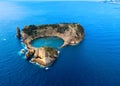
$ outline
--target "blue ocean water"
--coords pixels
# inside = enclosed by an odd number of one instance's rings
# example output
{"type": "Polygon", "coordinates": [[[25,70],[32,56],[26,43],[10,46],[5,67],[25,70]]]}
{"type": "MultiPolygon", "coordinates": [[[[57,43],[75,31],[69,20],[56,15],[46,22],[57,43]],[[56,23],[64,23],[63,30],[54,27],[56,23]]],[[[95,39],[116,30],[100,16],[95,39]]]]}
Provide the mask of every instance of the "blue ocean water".
{"type": "Polygon", "coordinates": [[[32,41],[31,44],[33,47],[37,47],[37,48],[41,47],[46,46],[58,49],[59,48],[63,45],[64,42],[65,41],[61,39],[61,38],[53,36],[54,37],[44,37],[38,38],[32,41]]]}
{"type": "Polygon", "coordinates": [[[114,4],[98,2],[27,2],[23,1],[19,2],[9,2],[11,1],[3,2],[1,0],[0,5],[0,86],[120,86],[120,4],[114,4]],[[47,70],[44,69],[25,60],[24,55],[19,56],[18,52],[23,48],[20,41],[15,37],[16,29],[17,25],[22,29],[25,25],[34,24],[43,24],[64,23],[62,22],[73,23],[71,22],[80,23],[85,29],[85,37],[82,42],[75,46],[67,46],[62,49],[60,54],[56,62],[47,70]]]}

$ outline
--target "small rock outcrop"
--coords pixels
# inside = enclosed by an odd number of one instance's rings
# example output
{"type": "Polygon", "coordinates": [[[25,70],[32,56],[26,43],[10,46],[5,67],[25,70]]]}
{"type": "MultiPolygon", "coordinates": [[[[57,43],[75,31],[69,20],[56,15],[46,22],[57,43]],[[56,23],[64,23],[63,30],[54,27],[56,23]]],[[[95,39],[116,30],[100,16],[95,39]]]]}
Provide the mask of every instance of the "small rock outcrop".
{"type": "MultiPolygon", "coordinates": [[[[59,53],[58,52],[56,49],[49,47],[42,47],[38,48],[34,47],[31,45],[31,41],[32,41],[37,38],[43,37],[56,36],[64,40],[64,42],[62,46],[61,47],[61,48],[67,45],[75,45],[79,43],[79,42],[83,40],[84,36],[84,31],[83,27],[79,24],[74,23],[68,24],[70,23],[64,23],[60,24],[54,24],[38,25],[40,26],[33,25],[25,26],[22,31],[22,39],[23,43],[27,46],[28,52],[26,53],[26,57],[27,59],[31,57],[34,57],[31,60],[31,62],[34,62],[39,64],[43,66],[47,66],[53,63],[56,59],[59,53]]],[[[20,31],[18,27],[17,30],[17,37],[20,37],[20,31]]]]}
{"type": "Polygon", "coordinates": [[[28,59],[32,57],[34,55],[35,51],[34,49],[29,49],[26,53],[26,58],[28,59]]]}
{"type": "Polygon", "coordinates": [[[49,65],[56,60],[56,58],[58,55],[57,50],[54,49],[50,47],[43,47],[36,49],[36,52],[34,54],[34,58],[31,59],[31,62],[34,62],[39,64],[43,66],[48,66],[49,65]]]}
{"type": "Polygon", "coordinates": [[[16,29],[16,36],[17,38],[21,38],[20,28],[18,26],[16,29]]]}

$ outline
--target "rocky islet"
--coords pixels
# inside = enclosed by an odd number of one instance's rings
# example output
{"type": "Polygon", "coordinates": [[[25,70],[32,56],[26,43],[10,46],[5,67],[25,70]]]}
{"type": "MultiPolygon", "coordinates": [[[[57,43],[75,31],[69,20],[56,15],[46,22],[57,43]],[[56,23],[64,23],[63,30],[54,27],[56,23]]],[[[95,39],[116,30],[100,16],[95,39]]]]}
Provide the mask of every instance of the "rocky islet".
{"type": "Polygon", "coordinates": [[[59,53],[58,53],[59,51],[58,50],[53,48],[49,46],[46,46],[38,48],[32,46],[31,43],[34,40],[38,38],[44,37],[48,37],[55,36],[60,38],[64,40],[64,41],[63,45],[59,48],[62,48],[67,45],[75,45],[79,43],[79,42],[83,40],[84,36],[84,31],[83,27],[79,24],[75,23],[63,23],[61,24],[53,24],[37,25],[39,26],[33,25],[25,26],[22,30],[21,34],[20,35],[20,30],[17,26],[17,33],[16,35],[19,39],[22,35],[22,40],[24,44],[25,44],[27,48],[26,57],[28,59],[30,59],[30,61],[38,64],[42,66],[48,66],[54,62],[57,58],[59,53]]]}

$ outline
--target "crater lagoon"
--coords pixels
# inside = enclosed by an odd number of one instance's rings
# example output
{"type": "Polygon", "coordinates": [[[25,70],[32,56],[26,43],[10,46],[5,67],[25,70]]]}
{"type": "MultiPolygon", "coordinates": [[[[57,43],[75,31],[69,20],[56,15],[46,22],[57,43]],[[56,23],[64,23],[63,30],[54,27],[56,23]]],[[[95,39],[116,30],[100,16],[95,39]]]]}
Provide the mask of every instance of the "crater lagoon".
{"type": "Polygon", "coordinates": [[[37,48],[47,46],[47,47],[51,47],[57,49],[61,47],[63,45],[64,41],[64,40],[58,37],[53,37],[55,36],[51,37],[44,37],[38,38],[32,41],[31,44],[32,46],[37,48]]]}

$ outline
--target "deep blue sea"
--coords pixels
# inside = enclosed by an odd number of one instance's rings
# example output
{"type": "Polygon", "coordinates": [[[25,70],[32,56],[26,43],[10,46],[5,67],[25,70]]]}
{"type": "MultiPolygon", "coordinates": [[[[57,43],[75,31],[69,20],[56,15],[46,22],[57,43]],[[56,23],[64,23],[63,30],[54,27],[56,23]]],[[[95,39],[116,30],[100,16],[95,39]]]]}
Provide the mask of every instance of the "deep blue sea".
{"type": "Polygon", "coordinates": [[[4,2],[0,1],[0,86],[120,86],[120,4],[115,4],[99,2],[43,2],[27,2],[23,1],[17,2],[9,2],[11,1],[4,2]],[[22,29],[26,25],[34,24],[37,25],[41,24],[45,24],[64,23],[64,22],[69,23],[80,23],[84,27],[85,31],[85,37],[82,42],[75,46],[67,46],[61,49],[59,56],[56,62],[47,70],[38,66],[39,65],[32,64],[26,60],[24,55],[19,55],[19,51],[23,48],[22,42],[15,37],[16,31],[16,27],[18,26],[22,29]]]}

